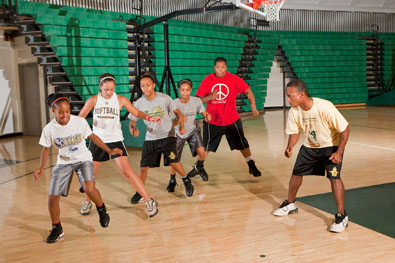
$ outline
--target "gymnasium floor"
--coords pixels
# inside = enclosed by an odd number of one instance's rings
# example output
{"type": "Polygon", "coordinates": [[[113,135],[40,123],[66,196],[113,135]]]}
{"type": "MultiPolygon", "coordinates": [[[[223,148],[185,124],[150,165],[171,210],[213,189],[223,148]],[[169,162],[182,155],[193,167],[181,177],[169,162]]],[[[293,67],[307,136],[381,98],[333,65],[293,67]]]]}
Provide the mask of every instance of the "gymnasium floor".
{"type": "MultiPolygon", "coordinates": [[[[32,173],[39,165],[40,148],[37,137],[22,136],[0,140],[0,262],[209,262],[392,262],[395,255],[395,242],[390,233],[383,234],[357,224],[352,220],[362,215],[349,212],[351,222],[345,232],[337,234],[327,231],[333,219],[331,208],[321,210],[309,205],[306,198],[300,198],[298,214],[280,218],[272,216],[272,212],[286,196],[289,178],[298,150],[299,143],[291,159],[285,158],[283,154],[287,141],[284,129],[287,111],[274,110],[266,112],[265,117],[242,122],[256,162],[263,173],[263,177],[255,178],[248,174],[248,169],[239,152],[230,152],[224,138],[217,153],[210,153],[206,162],[206,168],[210,177],[208,183],[194,177],[195,193],[193,197],[187,198],[180,178],[176,193],[170,194],[165,191],[168,179],[168,168],[150,169],[147,184],[149,192],[159,203],[159,214],[153,218],[148,218],[144,204],[130,205],[129,200],[132,194],[130,187],[112,162],[103,164],[97,184],[111,216],[111,222],[107,229],[100,228],[96,211],[88,216],[78,215],[83,196],[78,191],[79,186],[75,177],[68,198],[61,198],[61,219],[65,234],[62,240],[53,244],[44,243],[51,227],[47,207],[47,197],[51,168],[56,163],[56,155],[53,151],[44,174],[37,183],[33,181],[32,173]]],[[[351,134],[345,154],[342,175],[347,190],[394,183],[395,141],[395,110],[390,107],[368,107],[342,111],[351,126],[351,134]]],[[[305,179],[298,196],[316,200],[326,193],[330,193],[330,185],[326,178],[310,176],[305,179]]],[[[378,198],[372,191],[362,195],[368,199],[378,199],[386,211],[384,220],[395,225],[394,192],[381,193],[378,198]]],[[[140,151],[136,149],[129,149],[129,156],[133,169],[138,170],[140,151]]],[[[186,170],[190,169],[194,161],[186,147],[182,162],[186,170]]],[[[369,205],[362,203],[359,210],[369,215],[369,205]]],[[[377,225],[373,219],[379,216],[370,215],[370,224],[377,225]]]]}

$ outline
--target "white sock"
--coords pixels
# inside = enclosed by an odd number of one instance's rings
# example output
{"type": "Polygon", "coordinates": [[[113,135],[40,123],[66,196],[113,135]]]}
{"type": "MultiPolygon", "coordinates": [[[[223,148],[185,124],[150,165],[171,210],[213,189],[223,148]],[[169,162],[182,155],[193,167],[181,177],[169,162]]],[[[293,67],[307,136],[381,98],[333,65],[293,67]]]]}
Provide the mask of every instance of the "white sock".
{"type": "Polygon", "coordinates": [[[248,161],[253,160],[251,155],[245,158],[246,162],[250,162],[248,161]]]}

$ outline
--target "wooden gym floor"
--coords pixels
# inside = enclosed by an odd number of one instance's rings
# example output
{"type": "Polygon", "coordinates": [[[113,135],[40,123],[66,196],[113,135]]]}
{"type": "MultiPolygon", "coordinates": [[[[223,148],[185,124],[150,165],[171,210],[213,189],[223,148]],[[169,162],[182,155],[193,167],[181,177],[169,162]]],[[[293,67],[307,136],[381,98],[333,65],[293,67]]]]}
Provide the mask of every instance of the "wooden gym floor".
{"type": "MultiPolygon", "coordinates": [[[[175,193],[167,193],[168,169],[164,167],[150,170],[147,184],[149,192],[159,203],[159,214],[153,218],[147,218],[145,204],[130,205],[129,200],[134,192],[111,161],[103,165],[96,183],[108,208],[111,218],[110,226],[106,230],[100,227],[96,210],[87,216],[81,216],[79,212],[83,195],[78,192],[79,183],[74,177],[69,196],[61,199],[61,219],[65,234],[59,242],[52,244],[45,243],[51,224],[47,208],[47,198],[51,169],[57,159],[53,150],[44,175],[35,183],[31,175],[38,166],[41,148],[38,144],[39,137],[22,136],[0,140],[0,262],[217,262],[393,262],[395,247],[394,239],[354,223],[353,214],[349,214],[351,222],[345,232],[336,234],[328,231],[334,215],[299,202],[299,213],[281,218],[272,216],[272,212],[286,196],[289,178],[298,150],[297,146],[291,159],[285,158],[283,154],[287,141],[284,129],[287,111],[273,110],[267,112],[264,117],[243,122],[246,135],[249,140],[254,159],[264,175],[257,179],[248,174],[247,166],[238,151],[230,152],[227,143],[223,140],[217,153],[210,153],[205,164],[210,177],[208,182],[203,182],[198,178],[194,178],[195,192],[194,197],[186,198],[181,179],[175,193]]],[[[394,182],[395,142],[395,109],[390,107],[368,107],[342,111],[351,126],[351,134],[344,158],[342,176],[346,189],[377,185],[394,182]]],[[[305,179],[298,196],[308,196],[330,192],[330,185],[326,178],[312,176],[305,179]]],[[[129,149],[129,157],[133,170],[138,171],[140,149],[129,149]]],[[[187,172],[195,161],[185,147],[182,161],[187,172]]]]}

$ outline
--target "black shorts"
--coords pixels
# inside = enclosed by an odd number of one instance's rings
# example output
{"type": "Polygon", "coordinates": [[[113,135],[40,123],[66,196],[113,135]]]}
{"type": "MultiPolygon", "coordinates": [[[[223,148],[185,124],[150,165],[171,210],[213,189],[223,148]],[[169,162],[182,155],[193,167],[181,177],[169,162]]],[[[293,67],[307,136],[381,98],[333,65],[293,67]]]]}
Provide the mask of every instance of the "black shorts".
{"type": "Polygon", "coordinates": [[[293,171],[293,175],[297,175],[301,176],[306,175],[316,175],[325,176],[325,170],[326,172],[327,178],[334,179],[341,179],[340,175],[342,164],[343,163],[335,164],[328,158],[337,150],[337,146],[321,148],[310,148],[302,145],[299,151],[295,165],[293,171]]]}
{"type": "Polygon", "coordinates": [[[180,160],[181,158],[182,152],[186,141],[187,142],[188,142],[189,147],[193,157],[194,157],[198,154],[197,153],[196,149],[200,147],[204,147],[203,141],[201,135],[201,129],[198,125],[191,133],[188,137],[184,138],[177,137],[177,155],[180,160]]]}
{"type": "MultiPolygon", "coordinates": [[[[102,149],[96,145],[91,141],[90,141],[89,145],[89,149],[92,154],[93,158],[93,161],[102,162],[104,162],[110,160],[110,158],[109,154],[102,149]]],[[[117,141],[119,142],[105,143],[110,149],[118,148],[122,150],[123,152],[122,156],[128,156],[128,154],[125,146],[123,141],[117,141]]],[[[120,157],[119,153],[116,155],[112,155],[111,158],[114,159],[120,157]]]]}
{"type": "Polygon", "coordinates": [[[140,164],[140,167],[160,167],[160,161],[163,153],[164,159],[164,165],[167,166],[171,163],[179,162],[179,160],[176,147],[177,143],[177,139],[174,137],[170,137],[162,139],[150,141],[144,141],[142,152],[142,156],[140,164]]]}
{"type": "Polygon", "coordinates": [[[217,126],[203,121],[204,126],[203,133],[203,140],[206,151],[216,152],[221,140],[223,135],[225,134],[229,145],[231,150],[238,149],[236,150],[241,150],[249,148],[248,140],[245,138],[241,120],[239,119],[232,124],[225,126],[217,126]]]}

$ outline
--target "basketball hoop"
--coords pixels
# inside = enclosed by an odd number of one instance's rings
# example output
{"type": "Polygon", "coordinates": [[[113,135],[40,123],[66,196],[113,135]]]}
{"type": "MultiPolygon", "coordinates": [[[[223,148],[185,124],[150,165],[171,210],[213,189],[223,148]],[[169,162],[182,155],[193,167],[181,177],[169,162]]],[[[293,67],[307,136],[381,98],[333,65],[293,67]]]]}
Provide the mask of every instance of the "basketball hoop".
{"type": "Polygon", "coordinates": [[[253,7],[255,10],[254,5],[258,7],[255,8],[258,9],[262,4],[266,15],[266,20],[269,21],[280,21],[279,17],[279,13],[281,8],[285,1],[285,0],[266,1],[266,0],[260,1],[262,0],[254,0],[253,3],[253,7]]]}
{"type": "Polygon", "coordinates": [[[235,4],[238,7],[257,14],[261,16],[264,16],[267,21],[279,21],[279,12],[281,8],[286,0],[223,0],[223,2],[227,2],[235,4]],[[263,12],[258,8],[263,6],[263,12]]]}

